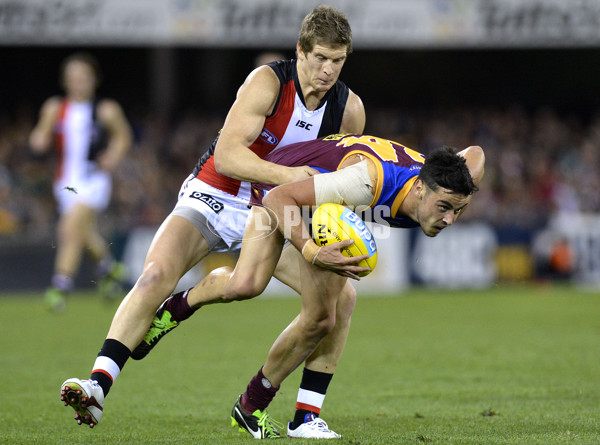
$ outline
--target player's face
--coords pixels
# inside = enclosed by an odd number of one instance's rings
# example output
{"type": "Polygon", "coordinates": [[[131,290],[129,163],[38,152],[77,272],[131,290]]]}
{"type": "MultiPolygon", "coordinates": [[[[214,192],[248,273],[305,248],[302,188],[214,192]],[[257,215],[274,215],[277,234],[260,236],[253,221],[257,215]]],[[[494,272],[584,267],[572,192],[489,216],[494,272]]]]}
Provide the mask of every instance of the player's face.
{"type": "Polygon", "coordinates": [[[337,47],[315,44],[311,52],[307,53],[303,53],[300,49],[298,50],[299,58],[303,66],[303,72],[308,77],[310,85],[316,90],[320,92],[326,92],[333,86],[338,79],[339,75],[347,57],[347,50],[345,46],[337,47]]]}
{"type": "Polygon", "coordinates": [[[443,229],[453,224],[467,204],[470,202],[471,196],[468,196],[452,193],[448,189],[441,188],[436,192],[426,187],[420,199],[417,209],[417,215],[418,221],[424,233],[428,236],[433,237],[440,233],[443,229]]]}
{"type": "Polygon", "coordinates": [[[64,86],[68,96],[76,100],[87,100],[93,97],[97,83],[95,74],[93,68],[83,62],[75,60],[69,63],[65,68],[63,78],[64,86]]]}

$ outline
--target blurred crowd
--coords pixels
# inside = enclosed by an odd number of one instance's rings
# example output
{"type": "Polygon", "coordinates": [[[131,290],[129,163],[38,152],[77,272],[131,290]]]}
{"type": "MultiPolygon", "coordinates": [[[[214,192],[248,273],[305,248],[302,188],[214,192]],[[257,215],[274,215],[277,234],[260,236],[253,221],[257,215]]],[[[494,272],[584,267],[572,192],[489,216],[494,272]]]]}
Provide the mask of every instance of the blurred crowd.
{"type": "Polygon", "coordinates": [[[457,108],[398,113],[393,110],[382,111],[370,116],[373,125],[377,127],[377,134],[389,135],[425,154],[437,146],[448,145],[458,148],[474,145],[482,145],[486,154],[486,173],[478,193],[464,217],[485,220],[497,228],[534,231],[545,225],[550,217],[558,213],[567,212],[600,213],[600,196],[598,192],[600,184],[600,114],[587,119],[576,116],[561,116],[555,109],[543,108],[531,111],[515,106],[506,108],[457,108]]]}
{"type": "MultiPolygon", "coordinates": [[[[448,145],[458,148],[474,145],[482,145],[487,155],[486,174],[477,196],[464,218],[484,220],[498,228],[534,231],[543,227],[551,216],[559,212],[599,213],[600,208],[600,113],[594,117],[565,116],[548,107],[531,111],[516,106],[507,108],[451,108],[432,110],[367,109],[367,133],[395,140],[425,154],[437,146],[448,145]]],[[[100,222],[102,231],[108,234],[125,234],[134,227],[159,225],[173,207],[179,187],[216,135],[225,117],[188,110],[171,117],[150,113],[140,116],[128,116],[135,131],[135,144],[114,177],[113,198],[109,211],[103,214],[100,222]]],[[[12,116],[0,113],[0,240],[37,241],[53,239],[56,216],[52,192],[53,156],[36,158],[28,148],[28,137],[37,116],[37,109],[25,106],[12,116]]]]}

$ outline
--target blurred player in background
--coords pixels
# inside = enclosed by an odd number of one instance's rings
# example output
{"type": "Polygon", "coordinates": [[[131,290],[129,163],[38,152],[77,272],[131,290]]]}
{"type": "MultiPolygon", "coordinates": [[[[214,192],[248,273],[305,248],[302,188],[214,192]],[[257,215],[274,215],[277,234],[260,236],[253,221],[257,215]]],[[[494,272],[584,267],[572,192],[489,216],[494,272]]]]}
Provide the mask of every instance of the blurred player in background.
{"type": "MultiPolygon", "coordinates": [[[[295,142],[312,140],[334,133],[362,133],[365,123],[365,112],[361,99],[338,79],[343,66],[352,49],[352,36],[350,26],[345,15],[331,7],[319,6],[303,19],[296,50],[298,59],[278,61],[253,70],[238,91],[237,97],[226,118],[222,131],[182,186],[177,204],[158,230],[150,247],[142,274],[116,313],[106,339],[96,360],[89,380],[69,379],[61,386],[61,400],[75,409],[77,422],[95,426],[101,419],[105,397],[130,356],[142,359],[163,335],[193,313],[186,299],[187,291],[175,295],[160,307],[186,272],[211,252],[235,251],[240,249],[245,223],[249,213],[250,181],[280,185],[309,177],[318,172],[306,166],[290,167],[277,165],[263,160],[270,152],[295,142]]],[[[306,377],[300,388],[318,386],[323,393],[332,376],[328,361],[332,352],[324,347],[306,361],[306,377]]],[[[290,256],[282,255],[276,277],[299,292],[300,285],[296,271],[298,260],[292,248],[290,256]]],[[[355,290],[349,284],[340,295],[340,304],[351,308],[345,310],[347,326],[340,327],[340,332],[345,338],[356,296],[355,290]]]]}
{"type": "Polygon", "coordinates": [[[51,310],[61,310],[65,304],[65,297],[74,287],[74,279],[79,269],[85,248],[97,262],[100,291],[108,298],[116,298],[120,289],[120,280],[124,278],[123,266],[114,260],[108,245],[99,232],[96,220],[98,214],[107,208],[111,194],[111,175],[132,144],[132,132],[120,105],[112,99],[98,99],[95,95],[100,82],[99,64],[94,57],[86,53],[75,53],[64,60],[61,66],[61,84],[65,92],[65,97],[50,97],[42,106],[39,119],[30,136],[30,147],[35,154],[42,154],[55,147],[58,157],[53,189],[60,215],[57,228],[57,250],[51,286],[45,293],[45,301],[51,310]]]}
{"type": "MultiPolygon", "coordinates": [[[[269,351],[265,364],[251,380],[246,390],[236,401],[231,414],[233,422],[257,438],[278,437],[280,424],[271,419],[265,411],[285,378],[291,373],[324,342],[338,341],[328,349],[341,351],[333,356],[339,358],[345,345],[345,337],[328,335],[335,330],[339,314],[338,299],[350,278],[358,279],[358,273],[369,270],[356,265],[367,256],[347,258],[339,252],[352,241],[333,243],[319,248],[312,239],[300,216],[302,206],[313,206],[333,202],[361,211],[372,209],[371,218],[381,213],[379,221],[400,228],[420,227],[425,234],[432,237],[455,222],[469,202],[483,176],[485,159],[482,148],[473,145],[459,153],[447,148],[437,149],[426,159],[419,153],[393,141],[367,135],[332,135],[322,139],[289,145],[268,155],[266,159],[287,166],[309,165],[323,172],[332,172],[274,188],[264,198],[260,208],[260,199],[270,186],[258,186],[251,201],[253,205],[246,227],[240,256],[234,270],[227,268],[215,270],[188,292],[188,303],[196,308],[217,302],[228,302],[251,298],[263,292],[273,274],[287,236],[301,260],[295,273],[302,278],[301,286],[302,306],[300,314],[279,336],[269,351]]],[[[307,429],[304,423],[297,425],[292,420],[286,428],[289,437],[309,437],[332,438],[341,436],[329,429],[327,423],[318,417],[324,396],[316,387],[300,390],[301,406],[320,434],[307,429]]],[[[334,370],[337,363],[329,358],[329,364],[334,370]]]]}
{"type": "Polygon", "coordinates": [[[286,59],[285,55],[283,53],[275,51],[266,51],[261,53],[255,58],[254,63],[255,68],[261,67],[263,65],[267,65],[271,63],[286,59]]]}

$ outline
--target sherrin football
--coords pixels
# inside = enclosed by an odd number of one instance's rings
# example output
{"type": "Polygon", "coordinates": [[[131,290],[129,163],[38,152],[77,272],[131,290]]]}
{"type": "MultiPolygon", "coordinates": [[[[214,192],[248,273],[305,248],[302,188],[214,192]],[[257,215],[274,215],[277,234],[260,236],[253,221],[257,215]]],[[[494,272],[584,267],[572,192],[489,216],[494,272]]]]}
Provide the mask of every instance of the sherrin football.
{"type": "Polygon", "coordinates": [[[367,259],[361,261],[358,265],[362,267],[370,267],[370,271],[357,274],[362,277],[366,276],[375,268],[377,261],[377,249],[375,241],[372,234],[363,221],[358,215],[340,204],[328,203],[319,206],[313,214],[312,219],[312,226],[313,238],[316,244],[320,246],[348,239],[354,239],[354,243],[342,250],[342,254],[347,257],[351,257],[363,255],[370,255],[367,259]]]}

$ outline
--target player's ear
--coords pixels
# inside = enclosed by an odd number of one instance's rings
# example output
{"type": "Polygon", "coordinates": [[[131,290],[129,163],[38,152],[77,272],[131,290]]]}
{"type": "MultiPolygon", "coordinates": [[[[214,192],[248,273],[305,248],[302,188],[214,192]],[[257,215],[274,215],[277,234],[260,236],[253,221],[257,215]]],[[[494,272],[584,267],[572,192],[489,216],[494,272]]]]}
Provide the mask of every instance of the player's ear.
{"type": "Polygon", "coordinates": [[[414,189],[418,199],[422,200],[425,195],[425,184],[422,180],[418,179],[417,178],[414,185],[414,189]]]}
{"type": "Polygon", "coordinates": [[[305,57],[305,55],[299,43],[297,43],[296,48],[296,57],[299,59],[304,59],[305,57]]]}

